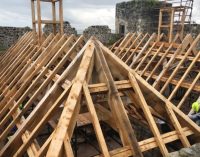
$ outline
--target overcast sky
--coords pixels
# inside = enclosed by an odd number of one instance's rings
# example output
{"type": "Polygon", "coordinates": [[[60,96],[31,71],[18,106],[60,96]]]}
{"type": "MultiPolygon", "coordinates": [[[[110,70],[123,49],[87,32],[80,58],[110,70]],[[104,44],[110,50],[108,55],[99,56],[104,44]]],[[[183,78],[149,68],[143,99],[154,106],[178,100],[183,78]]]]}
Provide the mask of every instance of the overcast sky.
{"type": "MultiPolygon", "coordinates": [[[[87,27],[91,25],[109,25],[109,26],[113,31],[115,28],[115,7],[116,3],[121,2],[126,0],[99,0],[101,1],[95,0],[63,0],[64,2],[64,20],[69,21],[73,27],[74,27],[78,30],[83,30],[87,27]]],[[[31,11],[30,0],[2,0],[1,4],[0,5],[0,26],[17,26],[22,27],[27,26],[31,26],[31,11]]],[[[200,0],[194,0],[193,20],[197,22],[198,23],[200,23],[200,0]]],[[[51,5],[46,5],[49,3],[45,3],[45,6],[43,6],[43,10],[42,15],[46,18],[51,17],[51,5]]]]}

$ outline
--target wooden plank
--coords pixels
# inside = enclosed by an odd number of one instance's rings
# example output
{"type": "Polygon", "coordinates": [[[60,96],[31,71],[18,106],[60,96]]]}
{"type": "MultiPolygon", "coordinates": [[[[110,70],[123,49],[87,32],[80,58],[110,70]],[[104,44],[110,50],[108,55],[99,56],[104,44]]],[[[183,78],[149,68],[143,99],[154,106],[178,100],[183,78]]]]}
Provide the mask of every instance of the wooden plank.
{"type": "Polygon", "coordinates": [[[93,102],[89,91],[87,83],[85,82],[83,85],[83,89],[85,97],[87,103],[86,103],[91,116],[92,121],[95,131],[99,144],[100,147],[103,155],[107,157],[109,157],[110,156],[108,150],[105,140],[103,133],[101,129],[101,128],[97,115],[96,110],[95,110],[93,102]]]}
{"type": "Polygon", "coordinates": [[[149,46],[150,42],[154,41],[156,36],[156,35],[154,32],[149,39],[143,47],[141,51],[139,52],[135,58],[133,58],[132,63],[130,65],[131,69],[133,67],[136,62],[138,62],[138,61],[145,52],[146,50],[149,46]]]}
{"type": "Polygon", "coordinates": [[[31,0],[31,7],[32,21],[32,25],[33,33],[33,37],[35,44],[37,41],[37,37],[36,28],[36,24],[33,22],[36,20],[35,7],[34,0],[31,0]]]}
{"type": "Polygon", "coordinates": [[[128,33],[122,41],[119,46],[118,49],[116,49],[114,53],[117,55],[119,53],[120,49],[120,47],[122,47],[125,43],[126,45],[127,39],[128,41],[131,35],[131,33],[128,33]]]}
{"type": "Polygon", "coordinates": [[[160,65],[160,63],[161,65],[163,61],[166,57],[172,47],[172,43],[164,53],[159,61],[158,61],[153,69],[152,71],[151,69],[151,72],[149,76],[147,77],[146,81],[148,81],[157,69],[160,65]]]}
{"type": "MultiPolygon", "coordinates": [[[[192,83],[194,80],[196,80],[195,82],[199,81],[198,80],[197,78],[193,80],[193,81],[191,80],[186,80],[181,83],[180,87],[188,89],[191,88],[192,83]]],[[[194,83],[194,85],[191,90],[199,92],[200,90],[200,85],[196,83],[194,83]]],[[[170,82],[170,84],[175,85],[177,85],[179,81],[179,79],[172,79],[170,82]]],[[[162,82],[166,82],[168,78],[167,76],[162,76],[160,81],[162,82]]],[[[155,80],[155,79],[159,76],[155,74],[153,75],[152,75],[151,79],[155,80]]],[[[149,76],[150,73],[148,72],[146,72],[142,75],[145,76],[144,78],[149,76]]],[[[138,74],[141,74],[141,71],[137,71],[138,74]]]]}
{"type": "Polygon", "coordinates": [[[68,157],[74,157],[73,151],[71,145],[69,137],[68,138],[67,134],[64,140],[64,147],[65,155],[68,157]]]}
{"type": "MultiPolygon", "coordinates": [[[[152,63],[157,56],[161,49],[163,48],[164,44],[162,44],[153,56],[145,67],[140,74],[140,76],[142,76],[152,63]]],[[[137,69],[136,70],[137,72],[137,69]]]]}
{"type": "Polygon", "coordinates": [[[155,87],[157,86],[160,81],[160,79],[166,72],[169,68],[171,64],[172,64],[175,59],[177,55],[177,54],[181,53],[186,49],[189,44],[191,44],[192,39],[191,35],[187,35],[180,46],[175,52],[174,54],[167,63],[168,64],[164,65],[163,69],[160,73],[158,77],[155,81],[152,86],[155,87]]]}
{"type": "Polygon", "coordinates": [[[166,82],[163,86],[161,90],[160,91],[161,95],[165,89],[166,88],[168,84],[175,75],[179,69],[182,64],[184,63],[188,56],[191,52],[193,50],[194,46],[196,46],[198,42],[200,39],[200,34],[193,42],[189,49],[187,51],[184,55],[184,56],[173,71],[172,73],[166,82]]]}
{"type": "MultiPolygon", "coordinates": [[[[139,53],[142,48],[142,46],[140,46],[137,50],[134,48],[133,48],[128,51],[128,48],[125,48],[125,50],[127,51],[127,55],[129,52],[129,56],[132,52],[139,53]]],[[[170,53],[166,55],[166,59],[167,57],[168,59],[172,57],[174,53],[174,50],[172,50],[169,52],[170,53]]],[[[170,47],[167,45],[171,45],[169,44],[162,43],[155,45],[157,46],[161,46],[161,44],[163,44],[165,49],[166,46],[166,48],[170,47]]],[[[183,55],[182,54],[178,54],[176,57],[176,59],[177,59],[179,60],[183,58],[183,55]]],[[[176,46],[174,46],[174,43],[170,43],[172,44],[172,48],[175,49],[176,49],[181,45],[179,44],[176,46]]],[[[158,53],[158,56],[162,57],[164,53],[165,52],[161,51],[158,53]]],[[[188,56],[188,60],[192,61],[194,57],[195,56],[188,56]]],[[[153,49],[151,55],[154,55],[156,53],[157,49],[153,49]]],[[[122,59],[124,57],[119,57],[124,61],[124,59],[122,59]]],[[[198,59],[198,62],[200,62],[200,59],[198,59]]]]}
{"type": "Polygon", "coordinates": [[[174,112],[170,106],[169,106],[167,102],[165,107],[168,114],[173,124],[173,125],[177,131],[177,132],[182,143],[184,147],[189,147],[191,146],[184,132],[183,131],[183,130],[179,122],[178,121],[178,120],[174,112]]]}
{"type": "Polygon", "coordinates": [[[145,99],[137,82],[137,81],[134,76],[130,73],[129,74],[129,78],[131,83],[134,90],[138,96],[139,99],[141,103],[140,104],[143,111],[148,122],[152,132],[153,132],[154,136],[163,156],[168,156],[168,154],[169,154],[167,149],[161,137],[161,135],[152,115],[150,111],[147,103],[145,99]]]}
{"type": "MultiPolygon", "coordinates": [[[[125,48],[125,52],[123,56],[121,57],[120,58],[124,61],[125,58],[128,54],[131,49],[135,46],[138,41],[139,41],[140,37],[142,37],[143,34],[141,33],[139,33],[135,39],[133,41],[131,45],[127,48],[125,48]]],[[[119,48],[121,49],[120,46],[119,48]]],[[[117,48],[116,47],[116,49],[117,49],[117,48]]]]}
{"type": "Polygon", "coordinates": [[[26,142],[21,146],[15,154],[15,157],[20,156],[22,156],[24,152],[30,144],[32,141],[37,135],[42,128],[48,121],[52,116],[52,115],[56,109],[57,108],[58,108],[61,103],[61,101],[62,103],[67,95],[67,91],[68,92],[71,86],[71,83],[69,83],[67,88],[62,92],[55,102],[56,103],[53,103],[51,107],[45,115],[39,122],[35,128],[34,128],[26,142]]]}
{"type": "Polygon", "coordinates": [[[194,87],[195,87],[197,82],[200,78],[200,71],[195,78],[192,82],[192,83],[189,87],[187,91],[184,95],[183,97],[177,106],[178,108],[182,108],[181,107],[188,96],[193,89],[194,91],[194,87]]]}
{"type": "Polygon", "coordinates": [[[64,34],[64,30],[63,17],[63,0],[59,0],[59,13],[60,27],[60,32],[62,36],[64,34]]]}
{"type": "Polygon", "coordinates": [[[129,64],[130,61],[132,64],[131,60],[132,62],[131,58],[132,60],[133,55],[135,55],[136,50],[140,47],[148,36],[148,34],[145,34],[143,38],[141,39],[139,43],[136,47],[135,49],[131,54],[126,60],[125,63],[129,64]]]}
{"type": "Polygon", "coordinates": [[[144,56],[135,69],[136,71],[139,70],[139,69],[144,62],[147,58],[151,52],[154,47],[155,47],[156,43],[156,41],[150,48],[144,56]]]}
{"type": "MultiPolygon", "coordinates": [[[[150,138],[139,142],[139,144],[141,148],[142,152],[144,152],[152,149],[157,147],[156,141],[155,137],[151,138],[150,138]]],[[[125,155],[135,155],[133,154],[132,154],[131,149],[129,146],[125,146],[125,147],[120,148],[110,151],[111,156],[114,157],[120,157],[124,155],[127,156],[125,155]]],[[[173,132],[166,133],[162,135],[162,138],[165,143],[166,144],[179,139],[178,135],[176,131],[171,131],[173,132]]],[[[192,135],[193,134],[191,130],[190,130],[186,127],[184,128],[183,129],[184,133],[188,136],[192,135]]],[[[99,155],[95,157],[99,157],[102,155],[99,155]]]]}
{"type": "Polygon", "coordinates": [[[56,6],[55,2],[52,2],[52,15],[53,19],[52,17],[53,25],[53,32],[55,36],[56,33],[56,6]]]}
{"type": "Polygon", "coordinates": [[[137,140],[134,134],[134,131],[131,125],[127,115],[118,91],[114,83],[114,81],[111,73],[102,51],[101,48],[102,48],[101,46],[96,44],[97,55],[97,59],[100,64],[101,67],[105,76],[106,83],[109,88],[109,105],[113,114],[116,118],[117,121],[118,119],[119,124],[117,124],[119,128],[119,129],[123,134],[121,139],[126,140],[131,147],[132,151],[135,152],[136,156],[143,156],[140,150],[138,145],[137,140]]]}
{"type": "Polygon", "coordinates": [[[61,153],[63,146],[63,142],[69,125],[72,115],[77,103],[77,98],[78,98],[80,94],[82,89],[83,81],[85,79],[87,72],[88,67],[90,63],[93,53],[94,49],[94,45],[91,43],[86,49],[81,63],[80,68],[76,75],[75,82],[72,86],[71,90],[68,97],[64,108],[59,121],[58,124],[57,128],[53,137],[49,148],[47,154],[47,156],[57,156],[61,153]],[[57,146],[55,149],[55,145],[57,146]]]}
{"type": "Polygon", "coordinates": [[[122,55],[121,54],[130,43],[132,39],[133,40],[135,36],[135,33],[133,33],[129,39],[122,47],[122,48],[119,49],[119,53],[116,55],[118,56],[122,55]]]}
{"type": "MultiPolygon", "coordinates": [[[[106,92],[108,91],[108,87],[107,87],[106,83],[99,83],[97,84],[92,84],[88,85],[89,87],[90,93],[97,93],[106,92]]],[[[129,89],[132,87],[129,80],[123,80],[121,81],[116,81],[114,82],[118,90],[129,89]]]]}
{"type": "Polygon", "coordinates": [[[178,88],[179,88],[183,81],[189,73],[192,68],[195,64],[197,60],[200,56],[200,53],[198,53],[195,58],[191,63],[181,78],[178,83],[175,87],[174,90],[173,90],[168,98],[168,100],[171,100],[176,92],[177,92],[178,88]]]}
{"type": "Polygon", "coordinates": [[[162,16],[162,11],[160,9],[159,13],[159,17],[158,30],[158,39],[159,41],[159,37],[161,33],[161,28],[163,18],[162,20],[162,18],[163,14],[162,16]]]}
{"type": "Polygon", "coordinates": [[[174,24],[174,15],[175,11],[172,7],[172,9],[170,13],[171,15],[170,20],[170,24],[169,37],[169,42],[171,43],[173,38],[174,24]]]}
{"type": "Polygon", "coordinates": [[[40,0],[37,0],[37,13],[38,27],[38,35],[39,39],[38,39],[40,46],[42,43],[42,30],[41,17],[41,7],[40,0]]]}

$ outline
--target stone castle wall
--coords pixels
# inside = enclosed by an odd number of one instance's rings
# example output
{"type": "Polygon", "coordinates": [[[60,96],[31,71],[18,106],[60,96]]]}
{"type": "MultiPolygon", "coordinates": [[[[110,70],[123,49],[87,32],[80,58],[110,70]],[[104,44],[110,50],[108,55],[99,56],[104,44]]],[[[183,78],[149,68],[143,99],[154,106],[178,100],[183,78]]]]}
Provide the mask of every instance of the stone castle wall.
{"type": "MultiPolygon", "coordinates": [[[[71,27],[70,23],[66,21],[65,23],[64,21],[64,33],[68,35],[74,34],[77,35],[77,33],[76,29],[71,27]]],[[[52,24],[46,24],[43,29],[43,32],[48,35],[49,34],[52,32],[53,32],[53,28],[52,24]]],[[[57,24],[56,27],[56,31],[59,32],[60,27],[59,26],[61,25],[57,24]]]]}
{"type": "Polygon", "coordinates": [[[185,25],[185,33],[188,34],[193,34],[191,35],[195,37],[200,34],[200,24],[193,24],[189,25],[185,25]]]}
{"type": "Polygon", "coordinates": [[[111,33],[111,29],[106,25],[98,25],[94,26],[91,26],[84,30],[83,34],[86,39],[88,39],[92,36],[96,37],[99,40],[104,44],[109,45],[113,44],[116,40],[118,40],[120,36],[117,34],[115,34],[111,33]]]}
{"type": "MultiPolygon", "coordinates": [[[[185,35],[187,34],[190,34],[194,37],[192,38],[196,38],[200,33],[200,24],[192,24],[190,25],[185,25],[185,30],[184,28],[185,33],[184,31],[185,35]]],[[[198,42],[197,45],[197,51],[199,51],[200,49],[200,42],[198,42]]]]}
{"type": "Polygon", "coordinates": [[[23,28],[17,27],[0,27],[0,49],[8,49],[11,45],[15,43],[17,39],[21,37],[24,33],[27,33],[25,32],[32,30],[28,27],[21,27],[23,28]]]}
{"type": "Polygon", "coordinates": [[[129,32],[148,32],[150,33],[157,32],[158,23],[159,19],[159,10],[162,5],[163,7],[163,2],[156,1],[152,0],[133,0],[131,1],[119,3],[116,6],[116,17],[115,21],[116,33],[119,34],[125,34],[129,32]]]}
{"type": "MultiPolygon", "coordinates": [[[[117,40],[123,35],[129,32],[142,32],[147,33],[145,32],[151,33],[155,32],[157,33],[159,13],[159,9],[164,3],[154,0],[131,0],[133,1],[124,2],[116,4],[116,15],[115,19],[116,23],[116,34],[111,33],[111,29],[108,26],[100,25],[91,26],[84,30],[83,34],[88,40],[92,35],[99,39],[103,43],[109,45],[113,43],[117,40]],[[121,30],[121,26],[124,26],[124,33],[122,34],[121,30]]],[[[24,27],[20,28],[14,27],[0,27],[0,50],[9,48],[14,42],[26,32],[32,30],[28,27],[24,27]]],[[[195,38],[200,32],[200,24],[193,24],[191,25],[185,25],[185,33],[191,33],[195,38]]],[[[68,35],[73,34],[77,35],[76,29],[71,26],[69,22],[65,21],[64,24],[64,32],[68,35]]],[[[47,34],[53,31],[52,25],[48,24],[44,26],[43,31],[47,34]]],[[[57,24],[57,30],[59,30],[59,26],[57,24]]]]}

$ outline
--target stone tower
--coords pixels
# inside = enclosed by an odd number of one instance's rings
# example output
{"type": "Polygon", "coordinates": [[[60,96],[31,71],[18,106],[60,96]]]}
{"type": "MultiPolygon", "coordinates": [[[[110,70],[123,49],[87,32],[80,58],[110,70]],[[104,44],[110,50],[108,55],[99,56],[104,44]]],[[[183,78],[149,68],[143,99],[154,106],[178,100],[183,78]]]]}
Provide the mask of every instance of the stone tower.
{"type": "Polygon", "coordinates": [[[119,3],[116,6],[116,25],[115,23],[116,29],[116,33],[123,35],[127,33],[128,32],[147,32],[151,33],[153,32],[157,32],[158,23],[159,17],[159,9],[163,4],[164,3],[157,0],[133,0],[131,1],[119,3]]]}

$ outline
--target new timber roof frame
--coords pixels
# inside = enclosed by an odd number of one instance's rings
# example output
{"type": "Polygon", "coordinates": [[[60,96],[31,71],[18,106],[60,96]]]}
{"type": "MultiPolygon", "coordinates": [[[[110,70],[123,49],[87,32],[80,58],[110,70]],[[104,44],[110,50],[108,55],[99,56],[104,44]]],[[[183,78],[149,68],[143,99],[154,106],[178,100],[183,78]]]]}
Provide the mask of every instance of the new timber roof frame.
{"type": "Polygon", "coordinates": [[[99,156],[128,156],[134,155],[143,157],[142,152],[158,147],[164,157],[170,153],[166,144],[178,140],[184,148],[190,146],[190,142],[188,137],[192,135],[197,141],[199,138],[200,128],[173,104],[152,87],[140,76],[117,57],[107,48],[97,40],[92,38],[86,42],[83,36],[78,37],[62,35],[56,35],[50,34],[44,41],[42,45],[34,45],[31,31],[20,39],[17,44],[10,48],[1,58],[1,60],[7,59],[9,62],[2,62],[0,82],[2,87],[0,97],[0,145],[1,147],[0,156],[21,156],[26,153],[31,157],[38,156],[46,156],[51,157],[66,156],[73,157],[73,151],[70,143],[76,122],[79,121],[79,116],[85,114],[89,114],[89,122],[94,126],[94,134],[96,135],[101,153],[99,156]],[[129,118],[127,114],[126,106],[130,106],[135,109],[131,112],[140,122],[145,121],[152,133],[152,137],[139,141],[137,140],[129,118]],[[100,121],[103,121],[119,133],[122,146],[113,150],[109,150],[107,146],[108,141],[104,138],[100,121]],[[166,133],[162,133],[156,123],[157,119],[163,119],[170,127],[170,131],[166,133]],[[42,133],[47,124],[51,126],[52,132],[40,143],[37,137],[42,133]],[[79,111],[85,106],[88,108],[84,113],[79,111]],[[132,103],[129,103],[122,98],[128,99],[132,103]],[[13,75],[16,71],[17,75],[13,75]],[[23,104],[22,108],[19,107],[23,104]]]}
{"type": "Polygon", "coordinates": [[[60,28],[59,31],[61,35],[64,33],[63,22],[63,0],[31,0],[32,18],[32,26],[33,28],[35,41],[39,42],[39,44],[42,44],[43,40],[42,35],[42,24],[52,24],[53,28],[53,30],[54,36],[57,32],[56,31],[56,25],[60,24],[59,25],[60,28]],[[50,3],[51,3],[52,7],[52,20],[42,20],[41,9],[41,2],[50,3]],[[58,8],[59,19],[57,21],[56,16],[56,3],[59,3],[58,8]],[[37,38],[38,35],[38,40],[37,38]]]}
{"type": "Polygon", "coordinates": [[[125,38],[114,44],[111,48],[114,54],[118,57],[123,61],[150,84],[170,101],[174,101],[177,107],[181,109],[188,108],[183,112],[188,113],[188,110],[192,102],[188,105],[187,101],[189,100],[189,97],[192,93],[196,95],[195,98],[197,100],[200,95],[200,68],[199,70],[200,62],[200,51],[197,46],[200,45],[200,34],[195,38],[188,34],[181,40],[178,34],[174,37],[173,42],[169,43],[167,42],[163,42],[164,35],[157,36],[156,34],[148,35],[150,34],[144,34],[128,33],[125,38]],[[179,100],[174,100],[177,94],[182,91],[179,100]]]}

